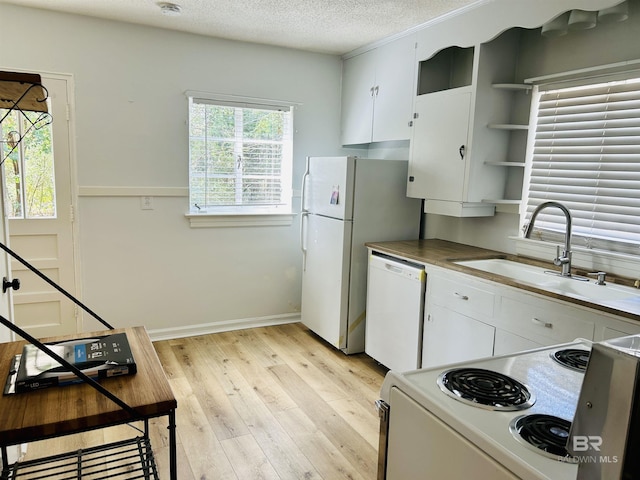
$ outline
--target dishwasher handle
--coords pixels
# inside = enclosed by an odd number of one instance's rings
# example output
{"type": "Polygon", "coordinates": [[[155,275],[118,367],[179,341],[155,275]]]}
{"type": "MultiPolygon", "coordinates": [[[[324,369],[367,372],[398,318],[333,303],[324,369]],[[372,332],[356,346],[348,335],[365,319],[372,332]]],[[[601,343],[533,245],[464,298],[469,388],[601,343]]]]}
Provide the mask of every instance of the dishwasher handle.
{"type": "Polygon", "coordinates": [[[421,281],[425,280],[425,270],[423,265],[415,264],[404,260],[386,256],[373,252],[369,260],[370,267],[407,278],[412,280],[421,281]]]}
{"type": "Polygon", "coordinates": [[[403,273],[403,269],[401,267],[394,265],[390,263],[385,263],[385,268],[389,271],[395,273],[401,274],[403,273]]]}

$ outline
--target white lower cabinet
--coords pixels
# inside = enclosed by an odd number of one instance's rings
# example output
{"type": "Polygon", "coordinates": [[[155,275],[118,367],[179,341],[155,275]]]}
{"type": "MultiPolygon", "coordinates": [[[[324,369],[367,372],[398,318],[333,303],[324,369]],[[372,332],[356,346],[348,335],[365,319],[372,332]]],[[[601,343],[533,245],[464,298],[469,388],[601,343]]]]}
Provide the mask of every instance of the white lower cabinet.
{"type": "Polygon", "coordinates": [[[571,342],[577,339],[599,341],[632,334],[640,334],[640,323],[619,316],[530,292],[441,267],[427,266],[427,280],[422,359],[423,368],[497,355],[509,354],[529,349],[571,342]]]}
{"type": "Polygon", "coordinates": [[[495,328],[482,322],[433,303],[425,319],[422,358],[422,368],[464,361],[493,355],[495,328]]]}

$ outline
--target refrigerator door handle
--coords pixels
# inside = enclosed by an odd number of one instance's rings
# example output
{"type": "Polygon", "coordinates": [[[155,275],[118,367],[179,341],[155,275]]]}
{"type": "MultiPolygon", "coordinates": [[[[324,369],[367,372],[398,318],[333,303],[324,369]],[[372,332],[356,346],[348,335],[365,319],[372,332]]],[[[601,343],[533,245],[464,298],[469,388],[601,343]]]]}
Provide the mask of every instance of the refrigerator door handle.
{"type": "Polygon", "coordinates": [[[300,247],[303,254],[303,271],[307,270],[306,269],[306,255],[307,251],[306,246],[306,229],[305,227],[308,220],[308,212],[304,211],[301,212],[300,227],[300,247]]]}
{"type": "Polygon", "coordinates": [[[310,157],[307,155],[306,160],[305,174],[304,172],[302,179],[301,192],[301,212],[309,212],[305,207],[306,203],[306,191],[307,179],[310,173],[310,157]]]}
{"type": "Polygon", "coordinates": [[[303,254],[303,271],[307,270],[306,269],[306,252],[307,254],[306,245],[306,233],[305,226],[307,219],[309,211],[305,209],[306,199],[306,189],[307,179],[309,175],[310,163],[310,158],[308,155],[306,158],[306,163],[305,172],[302,179],[301,192],[301,208],[300,231],[300,247],[303,254]]]}

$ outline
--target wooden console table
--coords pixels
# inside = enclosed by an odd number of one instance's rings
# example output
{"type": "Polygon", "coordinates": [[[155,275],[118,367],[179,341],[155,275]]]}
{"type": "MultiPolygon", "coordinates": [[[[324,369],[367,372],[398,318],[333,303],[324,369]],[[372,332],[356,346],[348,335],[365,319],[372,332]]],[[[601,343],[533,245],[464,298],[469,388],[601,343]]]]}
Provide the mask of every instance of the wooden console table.
{"type": "MultiPolygon", "coordinates": [[[[135,327],[44,339],[43,342],[60,341],[125,332],[137,365],[137,374],[100,380],[100,384],[136,411],[135,417],[86,383],[49,388],[26,393],[0,396],[0,447],[2,451],[2,478],[22,478],[13,471],[21,464],[8,465],[7,446],[25,443],[138,421],[144,421],[144,434],[131,449],[143,452],[142,463],[150,462],[155,472],[155,463],[150,449],[148,426],[149,418],[168,416],[170,480],[177,480],[175,413],[177,403],[156,353],[144,327],[135,327]]],[[[6,379],[14,356],[21,353],[25,340],[0,344],[0,378],[2,382],[6,379]]],[[[111,456],[110,450],[125,448],[129,441],[87,450],[99,458],[111,456]]],[[[145,478],[157,479],[157,473],[145,473],[145,478]]],[[[58,460],[58,456],[40,460],[41,464],[46,465],[47,460],[58,460]]],[[[69,453],[77,457],[78,452],[69,453]]]]}

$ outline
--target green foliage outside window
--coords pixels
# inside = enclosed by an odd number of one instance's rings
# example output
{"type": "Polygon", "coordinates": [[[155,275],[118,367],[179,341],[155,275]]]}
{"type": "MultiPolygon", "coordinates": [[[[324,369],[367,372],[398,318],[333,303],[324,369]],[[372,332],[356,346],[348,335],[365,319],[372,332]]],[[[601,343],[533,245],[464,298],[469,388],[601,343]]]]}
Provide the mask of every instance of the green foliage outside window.
{"type": "MultiPolygon", "coordinates": [[[[32,128],[15,149],[4,162],[6,210],[9,218],[50,218],[56,216],[55,205],[55,190],[54,165],[51,124],[40,128],[32,128]]],[[[0,124],[0,137],[5,140],[10,132],[17,132],[22,136],[29,127],[29,120],[25,118],[18,112],[13,112],[0,124]]],[[[9,143],[2,142],[2,158],[10,149],[9,143]]],[[[39,114],[39,112],[24,112],[34,122],[39,114]]],[[[5,111],[0,110],[0,115],[4,116],[5,111]]]]}
{"type": "Polygon", "coordinates": [[[251,205],[277,205],[282,203],[283,185],[283,164],[287,142],[290,136],[289,131],[290,115],[289,111],[200,103],[192,101],[190,108],[190,204],[204,207],[251,205]]]}

